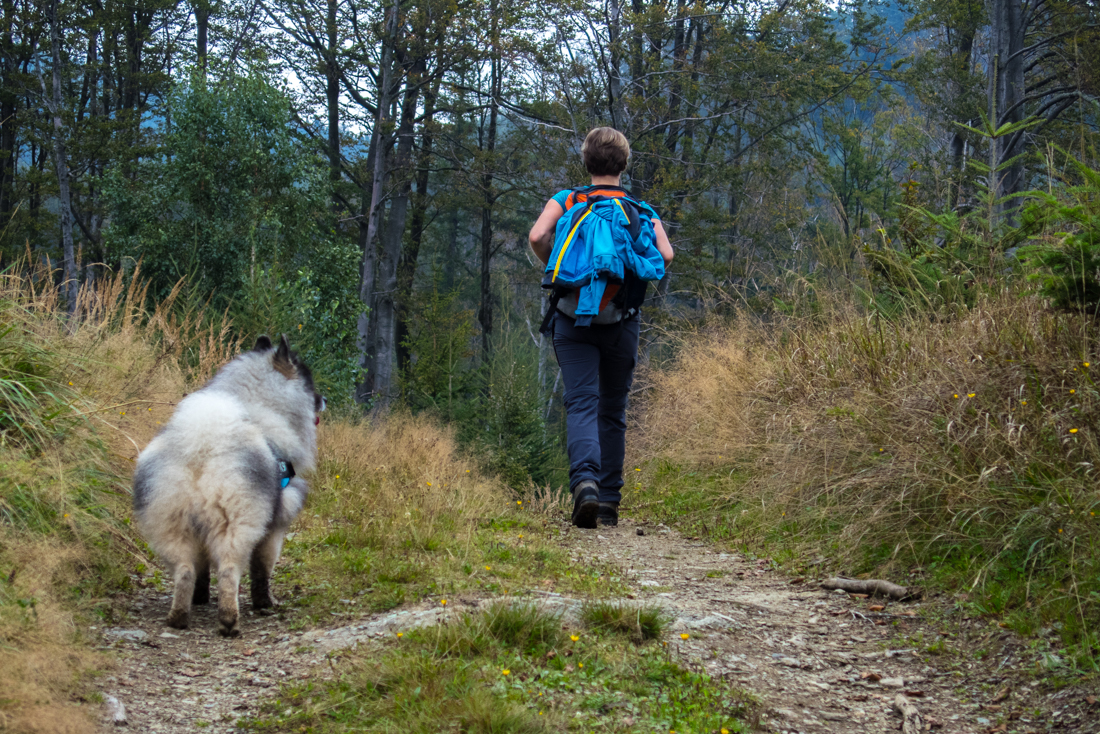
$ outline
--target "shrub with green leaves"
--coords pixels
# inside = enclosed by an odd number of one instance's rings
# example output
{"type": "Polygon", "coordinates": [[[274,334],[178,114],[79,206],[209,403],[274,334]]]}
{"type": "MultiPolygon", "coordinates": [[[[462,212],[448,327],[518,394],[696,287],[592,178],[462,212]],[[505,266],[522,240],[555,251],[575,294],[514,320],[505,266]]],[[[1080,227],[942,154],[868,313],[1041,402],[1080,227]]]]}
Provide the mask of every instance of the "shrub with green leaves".
{"type": "Polygon", "coordinates": [[[1064,186],[1052,192],[1031,192],[1035,199],[1024,210],[1024,221],[1029,228],[1044,233],[1031,245],[1019,249],[1020,257],[1033,272],[1028,277],[1040,283],[1042,294],[1050,299],[1057,308],[1097,313],[1100,309],[1100,172],[1067,156],[1075,181],[1065,181],[1064,186]]]}
{"type": "Polygon", "coordinates": [[[286,333],[314,370],[320,388],[333,401],[349,400],[359,375],[356,324],[362,310],[355,277],[360,255],[354,244],[336,235],[327,217],[330,189],[322,167],[294,136],[289,98],[257,73],[208,82],[198,75],[179,87],[169,100],[160,155],[147,158],[135,169],[110,171],[106,193],[112,208],[111,224],[104,233],[108,251],[125,253],[124,265],[140,260],[142,276],[151,280],[154,298],[165,296],[180,278],[187,278],[190,290],[208,294],[212,304],[230,312],[236,329],[248,342],[260,333],[286,333]]]}

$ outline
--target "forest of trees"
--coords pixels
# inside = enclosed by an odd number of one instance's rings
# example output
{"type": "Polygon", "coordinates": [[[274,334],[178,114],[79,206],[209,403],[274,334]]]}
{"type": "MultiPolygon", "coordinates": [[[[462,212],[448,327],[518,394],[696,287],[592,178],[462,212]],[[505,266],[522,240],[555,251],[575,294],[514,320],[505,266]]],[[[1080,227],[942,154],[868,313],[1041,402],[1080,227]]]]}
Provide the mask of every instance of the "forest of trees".
{"type": "Polygon", "coordinates": [[[634,150],[625,183],[660,212],[678,256],[646,307],[651,328],[740,306],[764,313],[781,307],[793,281],[831,283],[895,254],[932,263],[939,249],[987,261],[1020,241],[989,236],[979,258],[965,218],[989,204],[988,230],[1019,225],[1024,191],[1044,187],[1052,166],[1070,156],[1095,168],[1100,106],[1100,5],[1094,0],[908,0],[829,4],[818,0],[678,1],[361,0],[0,0],[0,268],[28,257],[53,262],[75,308],[77,286],[112,272],[138,270],[162,297],[183,281],[185,300],[214,318],[226,313],[241,336],[283,331],[303,350],[330,399],[383,409],[397,402],[456,421],[496,450],[498,470],[546,481],[556,452],[553,357],[536,332],[543,301],[525,234],[550,194],[586,182],[578,147],[589,127],[611,124],[625,132],[634,150]]]}

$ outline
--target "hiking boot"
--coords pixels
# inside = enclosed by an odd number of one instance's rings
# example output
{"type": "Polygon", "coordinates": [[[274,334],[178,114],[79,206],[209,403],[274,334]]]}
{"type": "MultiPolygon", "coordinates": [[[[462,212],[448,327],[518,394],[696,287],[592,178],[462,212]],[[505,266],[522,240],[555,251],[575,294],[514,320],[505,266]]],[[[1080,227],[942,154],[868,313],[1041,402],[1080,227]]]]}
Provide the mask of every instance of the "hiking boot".
{"type": "Polygon", "coordinates": [[[572,517],[572,524],[578,528],[594,529],[598,526],[596,520],[600,504],[598,500],[598,487],[594,481],[586,480],[578,484],[573,491],[573,499],[574,503],[572,517]]]}
{"type": "Polygon", "coordinates": [[[617,526],[618,522],[618,502],[604,502],[600,501],[597,515],[598,523],[604,526],[617,526]]]}

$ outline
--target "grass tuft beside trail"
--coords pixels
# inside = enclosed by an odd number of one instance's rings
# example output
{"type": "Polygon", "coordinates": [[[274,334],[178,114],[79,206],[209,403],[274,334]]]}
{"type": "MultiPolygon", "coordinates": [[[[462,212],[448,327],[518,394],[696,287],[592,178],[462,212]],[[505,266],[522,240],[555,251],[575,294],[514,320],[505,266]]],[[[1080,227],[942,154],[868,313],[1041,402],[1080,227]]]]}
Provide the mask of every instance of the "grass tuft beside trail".
{"type": "Polygon", "coordinates": [[[738,732],[756,708],[752,698],[723,681],[679,666],[669,645],[655,640],[639,646],[621,636],[604,637],[569,628],[558,614],[526,602],[498,601],[477,614],[457,614],[440,626],[395,634],[390,640],[339,656],[336,681],[293,685],[284,689],[261,718],[245,723],[248,730],[321,733],[360,729],[380,733],[458,731],[474,733],[587,731],[595,729],[612,732],[738,732]]]}
{"type": "Polygon", "coordinates": [[[1100,336],[1091,317],[1049,310],[1031,293],[1006,291],[940,317],[923,314],[887,317],[841,304],[821,303],[810,317],[765,324],[747,317],[686,343],[676,364],[644,376],[645,396],[630,451],[638,468],[624,502],[693,534],[705,535],[805,567],[851,574],[866,573],[956,592],[972,612],[994,617],[1027,636],[1052,625],[1071,647],[1065,670],[1097,670],[1100,654],[1100,495],[1096,491],[1095,467],[1100,465],[1100,336]]]}

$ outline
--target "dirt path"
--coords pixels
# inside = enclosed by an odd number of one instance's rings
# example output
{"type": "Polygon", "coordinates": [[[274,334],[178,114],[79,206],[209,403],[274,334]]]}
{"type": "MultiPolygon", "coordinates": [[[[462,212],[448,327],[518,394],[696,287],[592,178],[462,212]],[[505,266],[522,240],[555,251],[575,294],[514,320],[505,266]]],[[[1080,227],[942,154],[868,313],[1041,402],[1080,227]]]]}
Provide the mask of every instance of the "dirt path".
{"type": "Polygon", "coordinates": [[[945,635],[945,624],[933,621],[933,604],[911,603],[891,605],[879,617],[867,607],[878,603],[820,589],[816,583],[799,583],[770,569],[772,564],[716,551],[710,544],[689,540],[662,526],[643,528],[645,536],[636,535],[637,526],[626,521],[617,528],[571,532],[568,536],[579,557],[615,562],[637,580],[638,599],[658,602],[676,616],[671,635],[683,658],[757,696],[765,706],[760,728],[775,732],[894,732],[902,722],[891,706],[898,693],[905,693],[937,731],[955,734],[1048,731],[1100,732],[1100,709],[1087,692],[1069,688],[1054,690],[1025,675],[1023,668],[1033,669],[1036,656],[1014,635],[988,621],[961,621],[945,635]],[[924,648],[940,642],[945,653],[931,656],[924,648]],[[973,656],[977,650],[985,651],[980,661],[973,656]],[[690,635],[687,641],[677,639],[680,632],[690,635]]]}
{"type": "MultiPolygon", "coordinates": [[[[899,692],[906,693],[938,732],[968,734],[995,732],[1100,732],[1100,706],[1092,693],[1074,688],[1056,690],[1025,675],[1038,654],[1008,632],[986,621],[960,621],[948,628],[933,619],[933,604],[911,603],[887,607],[888,616],[874,617],[869,601],[818,589],[815,583],[799,583],[770,569],[770,563],[725,553],[660,526],[638,526],[626,520],[617,527],[584,532],[563,525],[562,545],[578,559],[617,564],[623,571],[637,601],[662,605],[674,619],[669,639],[683,659],[756,695],[763,703],[760,730],[774,732],[894,732],[901,726],[890,704],[899,692]],[[943,654],[929,655],[928,646],[943,647],[943,654]]],[[[411,606],[383,615],[335,614],[331,629],[292,632],[280,617],[256,617],[246,610],[243,637],[228,641],[215,636],[214,606],[197,610],[193,630],[169,630],[163,623],[170,600],[169,594],[148,589],[135,596],[127,626],[96,630],[119,655],[119,669],[102,681],[103,693],[124,703],[130,728],[150,732],[233,732],[238,719],[256,712],[261,701],[274,696],[280,681],[332,676],[325,653],[391,635],[395,630],[430,624],[463,609],[411,606]]],[[[544,602],[574,608],[580,601],[545,592],[531,592],[544,602]]]]}

